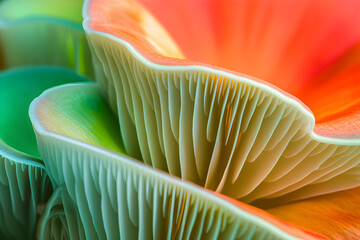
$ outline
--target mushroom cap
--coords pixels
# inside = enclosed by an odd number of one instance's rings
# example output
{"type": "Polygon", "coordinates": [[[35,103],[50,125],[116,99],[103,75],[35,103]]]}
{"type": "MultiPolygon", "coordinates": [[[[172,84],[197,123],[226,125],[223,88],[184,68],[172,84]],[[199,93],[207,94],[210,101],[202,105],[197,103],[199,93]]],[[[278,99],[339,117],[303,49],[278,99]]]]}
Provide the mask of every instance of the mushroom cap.
{"type": "Polygon", "coordinates": [[[235,239],[252,237],[259,239],[312,239],[312,236],[277,219],[261,210],[231,199],[170,175],[146,165],[124,154],[123,145],[119,139],[121,135],[115,123],[117,119],[103,97],[98,85],[93,83],[66,84],[48,90],[32,102],[29,113],[37,137],[39,149],[48,172],[55,186],[60,186],[46,208],[39,224],[39,236],[48,236],[52,229],[61,229],[63,235],[70,234],[73,238],[85,235],[85,239],[116,239],[121,238],[130,239],[151,237],[155,239],[170,238],[188,239],[193,238],[235,239]],[[61,228],[55,226],[62,219],[61,228]],[[70,208],[75,210],[69,215],[70,208]]]}
{"type": "MultiPolygon", "coordinates": [[[[194,55],[204,52],[212,40],[207,31],[215,27],[214,38],[218,37],[217,31],[229,29],[224,36],[224,42],[233,40],[252,41],[243,31],[253,31],[257,40],[262,41],[262,48],[258,49],[257,44],[241,45],[246,51],[234,51],[229,58],[239,57],[239,64],[257,63],[237,73],[237,66],[233,70],[220,66],[198,60],[184,57],[173,39],[148,10],[135,1],[89,0],[84,3],[84,26],[93,55],[96,78],[106,93],[111,107],[118,115],[126,151],[134,158],[141,159],[147,164],[220,193],[245,202],[266,205],[278,204],[355,187],[359,185],[357,166],[360,162],[359,85],[356,77],[359,52],[355,46],[360,40],[360,30],[349,27],[359,23],[359,16],[352,5],[353,1],[317,1],[313,4],[306,0],[292,1],[259,1],[268,5],[252,4],[253,1],[238,1],[249,6],[245,8],[237,7],[235,1],[172,1],[162,15],[159,4],[144,4],[153,9],[155,16],[169,16],[170,7],[183,4],[189,8],[173,8],[197,13],[183,15],[194,22],[189,31],[199,25],[199,21],[207,21],[204,28],[190,37],[204,37],[204,45],[195,50],[194,55]],[[263,15],[262,10],[270,16],[263,40],[257,24],[263,15]],[[343,22],[348,28],[340,29],[343,38],[329,39],[325,36],[337,36],[334,27],[343,22]],[[248,28],[232,28],[239,16],[240,24],[251,23],[248,28]],[[219,26],[201,15],[210,14],[209,18],[214,19],[221,14],[219,26]],[[313,106],[317,116],[305,105],[296,96],[313,106]],[[239,10],[251,12],[247,18],[237,14],[239,10]],[[309,24],[318,17],[318,24],[309,24]],[[325,39],[326,45],[316,48],[325,39]],[[290,18],[292,22],[279,21],[290,18]],[[313,74],[315,68],[320,75],[313,74]],[[319,123],[314,122],[319,115],[319,123]],[[215,9],[215,3],[221,5],[215,9]],[[330,74],[325,65],[330,67],[330,74]]],[[[184,20],[172,18],[168,22],[174,26],[184,20]]],[[[225,49],[228,45],[219,43],[219,48],[213,47],[209,51],[225,49]]],[[[211,61],[220,62],[224,60],[210,57],[211,61]]],[[[185,28],[173,28],[168,31],[178,31],[185,28]]],[[[179,32],[174,38],[181,37],[179,32]]],[[[190,49],[190,43],[184,47],[190,49]]]]}

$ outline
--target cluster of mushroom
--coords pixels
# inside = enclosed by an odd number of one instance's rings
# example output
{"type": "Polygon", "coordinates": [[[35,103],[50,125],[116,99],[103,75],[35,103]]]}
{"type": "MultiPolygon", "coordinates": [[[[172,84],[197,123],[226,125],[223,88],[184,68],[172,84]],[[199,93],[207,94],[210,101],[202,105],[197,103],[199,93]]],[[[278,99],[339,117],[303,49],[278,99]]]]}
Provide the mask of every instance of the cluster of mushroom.
{"type": "Polygon", "coordinates": [[[239,1],[181,0],[85,0],[1,0],[0,8],[0,237],[7,239],[174,239],[292,239],[355,238],[360,236],[358,201],[360,197],[360,80],[360,3],[349,0],[243,0],[239,1]]]}

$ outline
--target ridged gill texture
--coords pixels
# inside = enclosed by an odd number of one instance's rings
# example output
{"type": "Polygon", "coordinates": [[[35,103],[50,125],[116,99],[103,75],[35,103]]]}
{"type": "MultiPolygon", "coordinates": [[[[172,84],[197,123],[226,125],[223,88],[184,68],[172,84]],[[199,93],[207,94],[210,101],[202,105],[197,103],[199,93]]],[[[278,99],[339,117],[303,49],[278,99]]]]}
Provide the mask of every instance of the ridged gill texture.
{"type": "MultiPolygon", "coordinates": [[[[314,120],[311,114],[301,105],[273,89],[245,78],[202,67],[181,67],[156,65],[143,58],[128,44],[107,34],[87,30],[97,72],[97,78],[107,93],[110,104],[119,117],[122,134],[126,149],[131,156],[142,159],[146,163],[169,173],[244,202],[251,202],[261,199],[274,199],[268,203],[282,203],[349,188],[359,185],[358,167],[360,162],[360,149],[357,140],[344,141],[320,137],[313,133],[314,120]]],[[[261,203],[266,205],[267,200],[261,203]]]]}
{"type": "MultiPolygon", "coordinates": [[[[74,118],[72,131],[68,132],[69,126],[66,121],[59,121],[53,115],[41,114],[51,109],[56,112],[61,108],[63,116],[71,116],[71,112],[78,113],[86,112],[88,116],[88,126],[92,126],[98,116],[99,106],[106,102],[101,96],[98,86],[94,84],[71,84],[59,87],[47,91],[34,101],[30,107],[30,116],[37,136],[39,149],[49,174],[56,185],[65,187],[66,191],[78,212],[85,233],[85,239],[215,239],[288,239],[299,238],[310,239],[310,236],[291,226],[283,223],[260,210],[251,207],[239,202],[235,203],[228,200],[224,197],[145,165],[129,157],[97,144],[96,140],[99,136],[90,134],[85,137],[82,133],[83,119],[74,118]],[[58,100],[70,95],[65,108],[61,106],[63,102],[58,100]],[[80,133],[79,136],[70,136],[66,133],[80,133]],[[76,111],[71,110],[71,106],[75,106],[76,111]],[[57,124],[53,125],[54,120],[57,124]]],[[[44,219],[49,219],[49,223],[42,221],[40,225],[45,237],[51,231],[46,228],[58,229],[55,222],[62,221],[61,225],[66,228],[69,215],[64,216],[64,210],[60,208],[57,221],[55,216],[47,217],[53,208],[49,205],[45,211],[44,219]]],[[[109,139],[108,143],[117,138],[113,128],[107,128],[106,133],[115,138],[109,139]]],[[[62,234],[67,235],[70,231],[62,230],[62,234]]]]}
{"type": "Polygon", "coordinates": [[[38,203],[45,203],[50,196],[52,189],[50,181],[44,168],[39,164],[31,164],[17,162],[10,158],[3,156],[2,148],[0,145],[0,239],[34,239],[35,235],[37,222],[39,215],[37,212],[38,203]]]}

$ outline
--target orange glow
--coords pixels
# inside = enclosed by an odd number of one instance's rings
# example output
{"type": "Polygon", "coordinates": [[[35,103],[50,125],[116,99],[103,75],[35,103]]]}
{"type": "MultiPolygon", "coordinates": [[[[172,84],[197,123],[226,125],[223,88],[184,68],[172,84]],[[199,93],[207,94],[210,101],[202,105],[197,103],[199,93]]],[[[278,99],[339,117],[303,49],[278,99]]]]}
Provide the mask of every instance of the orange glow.
{"type": "Polygon", "coordinates": [[[281,214],[279,218],[275,217],[267,212],[260,209],[252,206],[233,199],[231,198],[216,192],[212,192],[212,194],[216,195],[221,198],[235,205],[241,209],[245,211],[260,217],[261,218],[266,220],[284,231],[289,233],[296,237],[300,238],[301,239],[326,239],[323,235],[317,232],[316,229],[312,229],[309,231],[308,229],[302,230],[302,229],[301,225],[295,224],[293,225],[286,222],[280,219],[283,219],[281,214]]]}
{"type": "Polygon", "coordinates": [[[360,30],[357,26],[360,22],[358,11],[360,7],[360,2],[352,0],[296,0],[292,1],[274,0],[199,0],[195,1],[185,0],[140,0],[138,1],[149,9],[166,29],[179,45],[188,59],[195,61],[225,68],[259,78],[271,83],[294,95],[304,83],[308,82],[345,52],[360,41],[360,30]]]}
{"type": "Polygon", "coordinates": [[[360,188],[353,189],[314,198],[281,206],[266,210],[270,213],[289,223],[307,230],[313,232],[323,235],[331,239],[357,239],[360,234],[360,211],[358,205],[360,201],[360,188]]]}
{"type": "Polygon", "coordinates": [[[360,138],[360,86],[359,82],[360,78],[360,43],[358,43],[320,73],[299,92],[300,99],[312,110],[316,118],[317,123],[315,127],[314,132],[320,135],[329,136],[334,136],[352,138],[360,138]]]}

